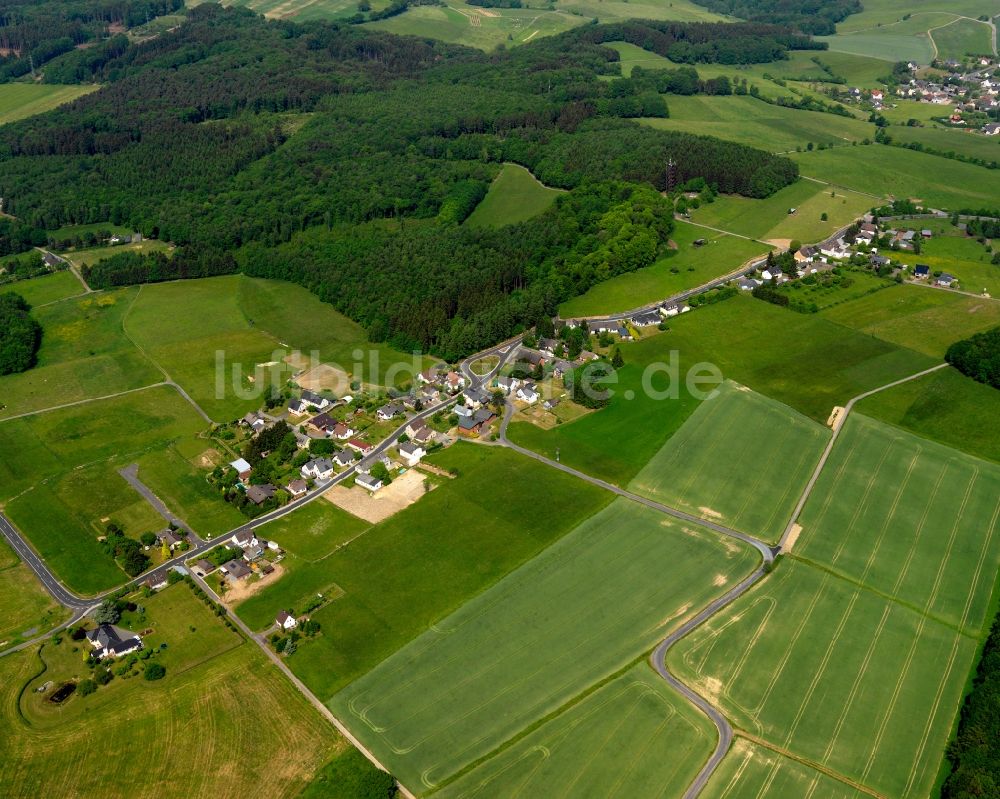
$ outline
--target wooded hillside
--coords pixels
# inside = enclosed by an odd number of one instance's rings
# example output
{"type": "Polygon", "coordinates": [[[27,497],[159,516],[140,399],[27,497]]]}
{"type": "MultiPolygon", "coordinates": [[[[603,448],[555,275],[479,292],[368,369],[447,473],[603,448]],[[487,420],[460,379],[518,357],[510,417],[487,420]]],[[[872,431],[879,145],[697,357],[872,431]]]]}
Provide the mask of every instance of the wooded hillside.
{"type": "Polygon", "coordinates": [[[0,193],[9,212],[37,228],[109,222],[178,244],[175,257],[121,255],[90,270],[89,279],[101,286],[247,269],[300,281],[367,326],[373,338],[455,356],[504,336],[604,277],[651,264],[667,241],[671,220],[638,186],[662,190],[701,176],[718,190],[762,198],[797,179],[797,167],[787,159],[734,143],[640,126],[629,117],[669,114],[669,104],[647,78],[601,80],[619,73],[617,52],[600,44],[623,36],[672,53],[682,44],[693,61],[770,59],[794,47],[813,47],[807,38],[776,26],[643,23],[587,27],[494,55],[418,38],[392,36],[349,24],[270,22],[245,10],[206,4],[193,8],[178,31],[120,49],[74,51],[53,62],[51,69],[109,82],[105,88],[48,114],[0,128],[0,193]],[[533,249],[503,241],[503,235],[454,229],[471,212],[504,161],[520,162],[545,183],[575,192],[544,217],[524,223],[517,235],[533,249]],[[661,219],[652,233],[633,223],[628,242],[601,215],[648,213],[661,219]],[[285,256],[279,267],[267,250],[276,246],[285,256]]]}

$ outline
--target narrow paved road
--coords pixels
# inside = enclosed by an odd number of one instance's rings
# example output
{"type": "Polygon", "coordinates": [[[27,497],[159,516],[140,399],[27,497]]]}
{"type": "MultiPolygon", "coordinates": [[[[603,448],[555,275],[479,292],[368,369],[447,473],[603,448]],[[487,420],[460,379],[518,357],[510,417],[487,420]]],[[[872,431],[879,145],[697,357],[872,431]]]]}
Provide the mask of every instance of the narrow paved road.
{"type": "Polygon", "coordinates": [[[117,471],[147,503],[169,524],[187,531],[196,541],[200,542],[201,538],[184,520],[174,514],[158,496],[147,486],[141,481],[138,475],[139,467],[138,463],[133,463],[117,471]]]}

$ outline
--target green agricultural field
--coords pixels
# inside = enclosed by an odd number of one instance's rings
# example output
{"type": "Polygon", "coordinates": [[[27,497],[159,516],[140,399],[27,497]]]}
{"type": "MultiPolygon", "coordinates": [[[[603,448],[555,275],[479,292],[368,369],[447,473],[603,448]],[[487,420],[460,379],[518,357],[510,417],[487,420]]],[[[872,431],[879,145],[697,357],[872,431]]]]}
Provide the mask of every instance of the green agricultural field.
{"type": "Polygon", "coordinates": [[[314,501],[297,511],[267,525],[266,534],[268,540],[274,540],[285,550],[305,562],[320,561],[347,542],[355,539],[371,527],[370,523],[352,515],[327,501],[314,501]]]}
{"type": "MultiPolygon", "coordinates": [[[[145,506],[115,471],[149,452],[162,450],[170,441],[195,435],[205,424],[172,388],[162,387],[100,402],[0,423],[0,447],[6,455],[0,462],[0,498],[7,501],[5,512],[69,588],[92,594],[124,582],[126,576],[102,549],[97,539],[104,531],[105,519],[117,521],[133,533],[157,529],[163,522],[145,506]]],[[[174,507],[179,516],[186,517],[186,506],[174,507]]]]}
{"type": "MultiPolygon", "coordinates": [[[[139,479],[157,495],[167,506],[179,515],[202,537],[213,537],[246,523],[246,517],[232,505],[221,500],[219,495],[205,479],[207,463],[197,457],[188,459],[179,452],[181,446],[197,445],[204,453],[209,448],[191,436],[147,452],[134,459],[139,464],[139,479]]],[[[219,458],[217,454],[213,460],[228,462],[232,457],[219,458]]]]}
{"type": "Polygon", "coordinates": [[[791,557],[769,578],[679,644],[669,657],[680,676],[719,703],[741,729],[888,796],[922,796],[930,793],[978,641],[990,619],[990,600],[1000,559],[1000,468],[859,415],[851,416],[801,518],[803,529],[791,557]]]}
{"type": "MultiPolygon", "coordinates": [[[[927,124],[931,123],[933,119],[949,113],[948,106],[899,98],[891,98],[892,105],[885,107],[881,114],[894,125],[905,125],[911,118],[927,124]]],[[[888,132],[894,137],[900,132],[893,126],[888,132]]]]}
{"type": "Polygon", "coordinates": [[[804,530],[796,547],[796,555],[911,608],[976,640],[988,624],[990,600],[1000,560],[1000,467],[855,414],[848,421],[800,519],[804,530]]]}
{"type": "Polygon", "coordinates": [[[0,293],[9,291],[19,294],[34,308],[52,303],[81,294],[85,290],[77,278],[69,270],[65,270],[25,280],[0,285],[0,293]]]}
{"type": "MultiPolygon", "coordinates": [[[[810,180],[801,179],[766,199],[758,200],[735,196],[720,197],[714,202],[691,211],[691,218],[695,222],[763,240],[782,241],[797,239],[804,244],[821,241],[842,227],[856,219],[878,201],[870,196],[826,185],[810,180]],[[824,213],[828,216],[826,222],[822,218],[824,213]],[[793,207],[796,213],[788,213],[793,207]]],[[[859,148],[850,148],[852,152],[859,148]]]]}
{"type": "Polygon", "coordinates": [[[922,286],[906,285],[893,286],[884,290],[822,310],[823,317],[858,330],[935,357],[943,357],[950,344],[1000,323],[1000,301],[970,297],[953,292],[941,291],[922,286]]]}
{"type": "MultiPolygon", "coordinates": [[[[240,276],[237,285],[238,309],[253,327],[268,334],[281,344],[289,346],[307,358],[315,351],[323,362],[342,368],[363,382],[383,385],[388,370],[398,363],[409,364],[419,372],[432,363],[429,359],[401,353],[387,345],[368,342],[364,329],[304,288],[285,281],[258,279],[240,276]],[[361,370],[356,368],[356,362],[361,364],[361,370]],[[357,354],[360,350],[362,357],[360,361],[357,354]]],[[[408,381],[412,376],[405,372],[399,380],[408,381]]]]}
{"type": "MultiPolygon", "coordinates": [[[[802,303],[823,310],[856,300],[877,293],[895,285],[893,281],[881,278],[867,270],[859,269],[843,269],[840,274],[822,273],[808,275],[802,280],[792,281],[780,287],[780,291],[788,296],[793,303],[802,303]]],[[[900,342],[905,346],[907,342],[900,342]]]]}
{"type": "Polygon", "coordinates": [[[22,563],[4,539],[0,539],[0,648],[6,648],[50,629],[67,618],[68,612],[52,600],[28,566],[22,563]]]}
{"type": "Polygon", "coordinates": [[[986,23],[971,19],[957,19],[950,23],[931,29],[929,33],[933,40],[939,59],[961,59],[968,55],[994,55],[990,28],[986,23]]]}
{"type": "Polygon", "coordinates": [[[43,339],[36,366],[27,372],[0,377],[0,418],[31,412],[64,404],[152,385],[162,380],[162,375],[134,346],[123,333],[122,322],[137,292],[136,288],[82,296],[35,309],[33,315],[43,327],[43,339]]]}
{"type": "Polygon", "coordinates": [[[643,123],[661,130],[673,130],[702,135],[710,135],[775,152],[786,152],[805,147],[810,143],[833,146],[862,141],[873,136],[872,126],[862,120],[825,113],[788,108],[771,104],[750,96],[671,96],[667,97],[670,115],[667,119],[644,119],[643,123]]]}
{"type": "MultiPolygon", "coordinates": [[[[301,287],[276,281],[262,281],[238,275],[142,286],[125,320],[126,333],[146,355],[187,391],[212,419],[226,422],[260,406],[271,384],[284,385],[295,369],[283,359],[297,350],[305,359],[304,368],[308,368],[310,353],[350,371],[352,379],[382,379],[387,369],[398,362],[410,365],[408,375],[413,373],[413,359],[384,346],[366,345],[363,330],[301,287]],[[356,366],[356,353],[363,356],[356,366]]],[[[423,359],[416,358],[416,369],[423,368],[423,359]]]]}
{"type": "Polygon", "coordinates": [[[970,157],[982,159],[988,162],[1000,163],[1000,144],[995,137],[986,136],[970,130],[958,130],[950,128],[893,126],[888,133],[894,141],[919,144],[926,148],[946,153],[951,152],[970,157]]]}
{"type": "Polygon", "coordinates": [[[708,799],[783,799],[801,796],[816,799],[866,799],[870,795],[832,777],[739,736],[707,785],[703,795],[708,799]]]}
{"type": "Polygon", "coordinates": [[[617,484],[626,485],[681,426],[698,404],[684,385],[688,368],[700,363],[716,364],[723,375],[784,403],[824,424],[834,407],[863,392],[935,365],[937,360],[844,327],[812,314],[800,314],[742,295],[670,320],[670,331],[621,346],[626,365],[618,371],[615,393],[607,407],[547,431],[526,422],[511,423],[508,434],[516,443],[617,484]],[[669,365],[675,358],[679,380],[674,381],[669,365]],[[664,394],[672,384],[677,389],[675,394],[664,394]]]}
{"type": "Polygon", "coordinates": [[[619,312],[664,299],[677,293],[696,287],[735,270],[750,260],[767,252],[767,246],[741,237],[719,233],[679,220],[671,237],[676,246],[651,266],[600,282],[584,294],[567,301],[559,307],[560,317],[571,318],[619,312]],[[705,245],[696,248],[693,242],[704,238],[705,245]]]}
{"type": "Polygon", "coordinates": [[[867,147],[837,148],[789,155],[799,163],[802,174],[854,190],[883,196],[892,195],[897,198],[916,198],[932,206],[947,209],[993,207],[1000,206],[1000,181],[993,180],[994,173],[978,166],[902,148],[874,144],[867,147]]]}
{"type": "MultiPolygon", "coordinates": [[[[512,452],[461,443],[430,457],[429,462],[458,473],[409,507],[377,525],[346,546],[324,557],[317,554],[328,545],[332,549],[357,531],[357,521],[346,521],[341,513],[312,512],[327,517],[326,542],[295,533],[287,536],[283,531],[295,525],[299,512],[291,515],[284,526],[261,528],[262,535],[289,547],[289,553],[281,565],[288,570],[277,582],[236,607],[241,618],[254,629],[268,628],[278,610],[296,605],[336,584],[345,594],[311,616],[322,624],[323,635],[301,646],[288,665],[324,700],[372,668],[434,624],[584,521],[610,501],[610,493],[512,452]]],[[[302,524],[312,526],[317,519],[307,514],[302,524]]]]}
{"type": "Polygon", "coordinates": [[[502,169],[491,185],[487,194],[465,222],[472,227],[498,227],[523,221],[538,215],[548,209],[561,192],[543,185],[526,169],[520,165],[507,163],[502,169]]]}
{"type": "MultiPolygon", "coordinates": [[[[633,661],[691,613],[746,575],[760,559],[753,550],[732,544],[625,499],[619,499],[532,560],[459,609],[335,696],[329,705],[404,783],[433,789],[443,782],[633,661]]],[[[598,774],[619,768],[620,754],[608,749],[608,760],[591,763],[598,774]]],[[[582,731],[583,746],[591,739],[582,731]]]]}
{"type": "Polygon", "coordinates": [[[712,751],[714,735],[706,720],[643,662],[597,690],[441,791],[442,797],[529,796],[553,796],[577,789],[590,795],[606,797],[679,796],[712,751]]]}
{"type": "MultiPolygon", "coordinates": [[[[799,81],[789,81],[782,77],[812,72],[818,75],[822,73],[815,64],[808,60],[814,53],[800,53],[792,52],[788,60],[750,65],[697,64],[696,68],[700,77],[704,79],[726,76],[735,81],[745,79],[751,87],[755,85],[761,97],[773,99],[795,95],[809,96],[825,101],[829,100],[815,88],[818,84],[799,81]],[[779,84],[776,80],[783,80],[785,85],[779,84]]],[[[678,67],[678,63],[633,44],[622,42],[612,42],[605,45],[619,52],[622,75],[629,76],[634,65],[650,69],[678,67]]],[[[865,82],[876,83],[871,78],[874,71],[871,60],[847,55],[841,58],[840,65],[845,66],[848,61],[854,61],[851,71],[858,71],[865,82]]],[[[847,107],[850,114],[859,118],[868,117],[847,107]]],[[[720,126],[720,134],[725,131],[727,137],[735,134],[720,126]]],[[[671,94],[668,98],[668,106],[678,97],[671,94]]],[[[832,67],[836,62],[837,54],[833,54],[832,67]]],[[[825,56],[830,53],[819,53],[816,55],[825,56]]],[[[843,120],[839,116],[833,120],[843,120]]]]}
{"type": "MultiPolygon", "coordinates": [[[[939,362],[927,356],[854,331],[811,314],[800,314],[749,297],[741,296],[696,311],[674,321],[671,332],[651,338],[632,346],[664,357],[669,349],[678,349],[687,362],[706,361],[716,364],[725,376],[784,403],[822,423],[826,422],[833,407],[863,392],[930,367],[939,362]]],[[[628,360],[630,348],[625,350],[628,360]]]]}
{"type": "Polygon", "coordinates": [[[262,791],[264,795],[291,799],[301,792],[327,759],[345,751],[348,745],[252,644],[227,629],[182,583],[140,602],[146,608],[144,617],[127,614],[122,623],[132,630],[153,629],[145,639],[146,649],[167,645],[154,656],[167,670],[164,679],[151,683],[138,676],[117,676],[88,697],[75,693],[59,706],[48,700],[56,686],[90,676],[81,659],[81,644],[64,635],[58,643],[0,658],[0,715],[2,719],[0,793],[6,796],[44,796],[65,791],[86,796],[108,792],[108,750],[94,745],[95,733],[113,744],[116,772],[142,775],[142,785],[154,795],[169,797],[219,797],[262,791]],[[33,690],[49,680],[54,684],[44,695],[33,690]],[[281,723],[260,723],[264,719],[280,719],[281,723]]]}
{"type": "Polygon", "coordinates": [[[95,234],[103,232],[122,235],[131,235],[134,231],[126,227],[108,222],[73,225],[69,225],[50,231],[49,236],[50,240],[61,241],[74,238],[78,236],[82,237],[89,233],[95,234]]]}
{"type": "Polygon", "coordinates": [[[66,85],[23,83],[8,83],[0,86],[0,125],[45,112],[76,99],[99,88],[95,85],[66,85]]]}
{"type": "Polygon", "coordinates": [[[732,527],[770,541],[778,540],[829,437],[829,430],[771,399],[727,381],[714,398],[704,402],[628,485],[631,491],[712,521],[732,527]]]}
{"type": "Polygon", "coordinates": [[[102,260],[124,252],[146,254],[154,252],[161,252],[168,253],[173,250],[173,246],[157,240],[146,239],[140,242],[77,250],[68,253],[64,256],[77,266],[90,266],[102,260]]]}
{"type": "Polygon", "coordinates": [[[920,64],[928,64],[933,58],[933,46],[926,33],[917,33],[861,32],[846,35],[820,36],[815,38],[828,44],[830,51],[872,58],[883,58],[886,62],[911,61],[920,64]]]}
{"type": "Polygon", "coordinates": [[[552,35],[586,23],[589,19],[559,10],[549,11],[542,9],[522,8],[518,9],[482,8],[467,5],[457,0],[442,6],[413,6],[403,14],[369,24],[374,28],[397,34],[428,37],[490,51],[500,44],[507,46],[525,43],[537,37],[552,35]]]}
{"type": "MultiPolygon", "coordinates": [[[[670,651],[667,662],[673,673],[713,701],[738,728],[798,757],[816,763],[885,796],[927,796],[931,792],[978,641],[913,609],[791,557],[781,563],[773,574],[686,638],[670,651]]],[[[740,776],[756,787],[761,778],[751,770],[740,776]]]]}
{"type": "Polygon", "coordinates": [[[979,457],[1000,463],[1000,430],[996,423],[1000,409],[1000,391],[964,376],[956,370],[949,368],[877,394],[859,403],[857,409],[864,414],[979,457]]]}

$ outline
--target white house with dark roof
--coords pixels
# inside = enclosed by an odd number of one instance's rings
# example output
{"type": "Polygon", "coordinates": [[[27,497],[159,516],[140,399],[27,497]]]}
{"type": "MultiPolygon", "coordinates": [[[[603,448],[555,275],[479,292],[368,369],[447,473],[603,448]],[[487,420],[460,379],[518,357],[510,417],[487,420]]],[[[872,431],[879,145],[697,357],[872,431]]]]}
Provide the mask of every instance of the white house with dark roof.
{"type": "Polygon", "coordinates": [[[426,454],[426,452],[420,444],[413,442],[406,442],[398,445],[398,449],[400,456],[409,468],[415,467],[426,454]]]}
{"type": "Polygon", "coordinates": [[[93,654],[99,658],[116,657],[136,651],[142,647],[140,635],[111,624],[102,624],[94,630],[86,632],[86,636],[94,650],[93,654]]]}
{"type": "Polygon", "coordinates": [[[319,411],[323,411],[333,404],[330,400],[310,390],[303,390],[301,393],[301,401],[319,411]]]}
{"type": "Polygon", "coordinates": [[[341,451],[333,455],[332,459],[336,467],[345,468],[353,464],[355,459],[353,453],[346,451],[341,451]]]}
{"type": "Polygon", "coordinates": [[[277,615],[275,620],[277,625],[280,629],[289,630],[294,628],[297,626],[297,622],[296,618],[286,611],[282,610],[277,615]]]}
{"type": "Polygon", "coordinates": [[[359,474],[355,479],[355,484],[364,488],[373,493],[377,491],[383,487],[383,481],[368,474],[359,474]]]}
{"type": "Polygon", "coordinates": [[[300,473],[303,478],[308,479],[326,480],[333,476],[334,470],[334,465],[328,458],[317,458],[309,461],[301,467],[300,473]]]}

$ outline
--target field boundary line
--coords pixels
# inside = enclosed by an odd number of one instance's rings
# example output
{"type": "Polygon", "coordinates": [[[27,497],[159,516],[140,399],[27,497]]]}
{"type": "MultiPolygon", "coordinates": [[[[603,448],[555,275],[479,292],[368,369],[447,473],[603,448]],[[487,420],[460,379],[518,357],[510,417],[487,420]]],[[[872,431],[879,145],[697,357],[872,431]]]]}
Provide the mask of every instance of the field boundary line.
{"type": "Polygon", "coordinates": [[[764,739],[742,730],[735,730],[736,735],[791,760],[806,766],[811,769],[817,771],[876,799],[890,799],[887,796],[828,767],[804,757],[764,739]]]}
{"type": "Polygon", "coordinates": [[[973,634],[965,631],[958,625],[922,609],[916,605],[872,586],[861,582],[857,578],[841,572],[833,567],[823,563],[816,561],[797,553],[789,553],[785,556],[793,559],[819,571],[830,574],[834,578],[841,580],[854,587],[868,592],[883,600],[899,606],[948,629],[960,635],[974,639],[978,639],[978,634],[973,634]]]}
{"type": "Polygon", "coordinates": [[[6,422],[65,409],[82,405],[111,399],[157,388],[170,386],[170,382],[162,381],[161,382],[119,392],[112,394],[89,398],[14,415],[0,418],[0,423],[6,422]]]}

